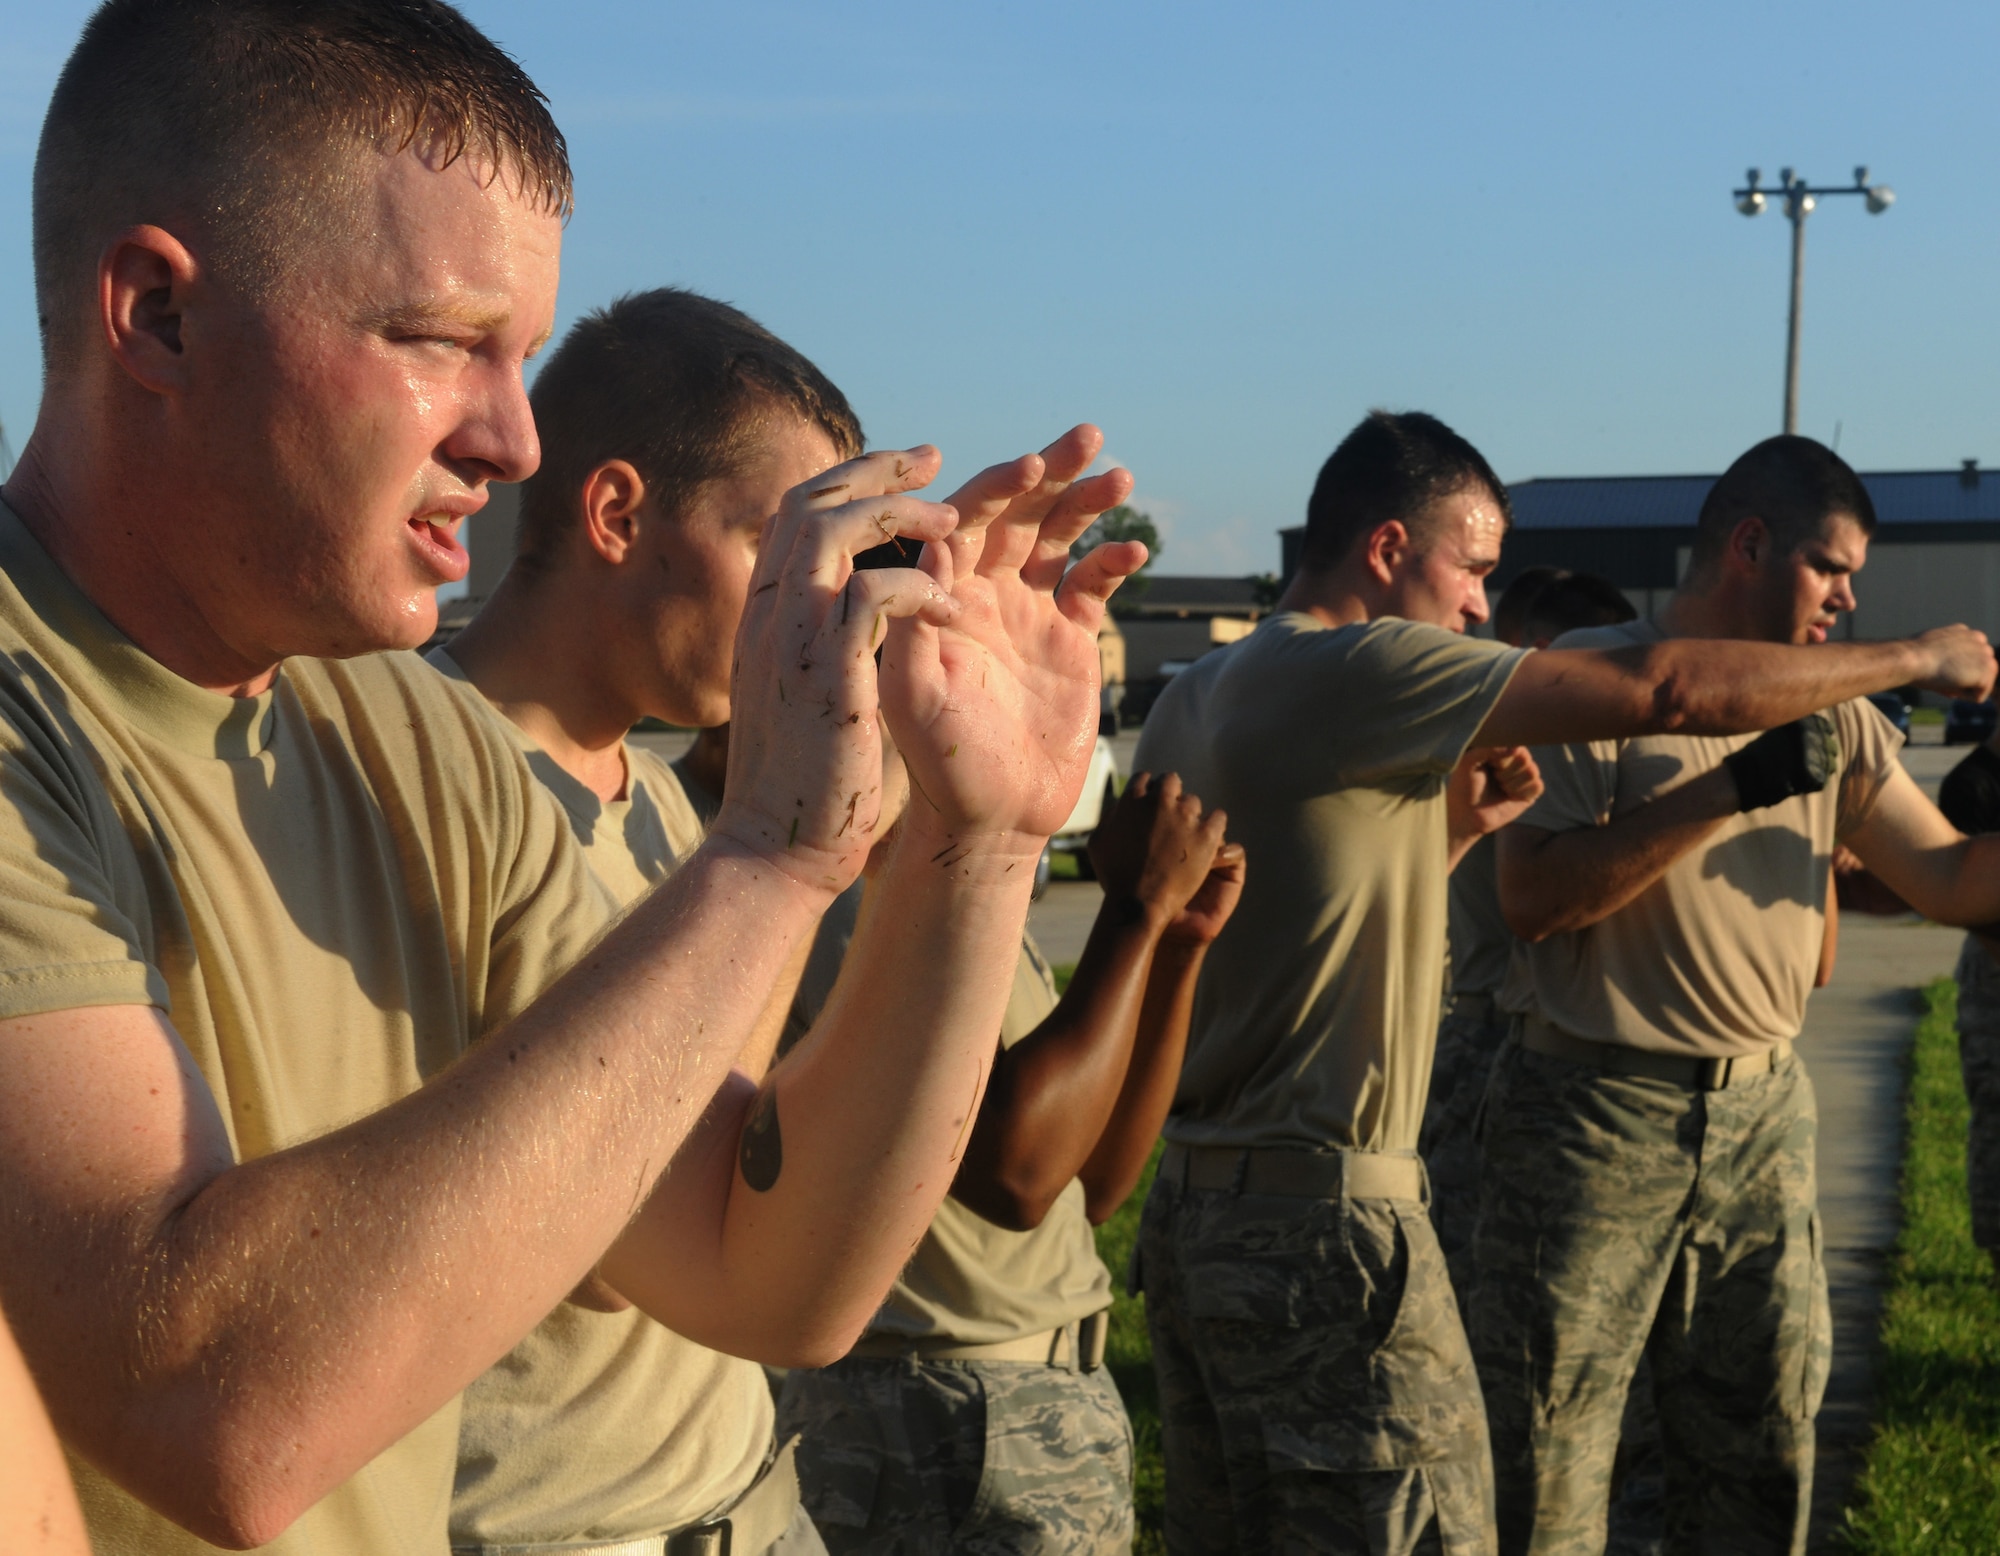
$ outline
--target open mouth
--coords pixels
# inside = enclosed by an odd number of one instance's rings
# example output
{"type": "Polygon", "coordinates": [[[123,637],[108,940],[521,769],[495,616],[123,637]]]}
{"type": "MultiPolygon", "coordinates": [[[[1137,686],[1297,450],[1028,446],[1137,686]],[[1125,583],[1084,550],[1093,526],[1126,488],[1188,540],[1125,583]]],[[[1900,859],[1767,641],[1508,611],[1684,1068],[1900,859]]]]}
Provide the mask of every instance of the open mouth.
{"type": "Polygon", "coordinates": [[[464,520],[459,515],[433,513],[415,516],[408,521],[408,526],[426,567],[438,576],[440,583],[456,582],[464,577],[469,568],[469,554],[458,539],[458,531],[464,520]]]}

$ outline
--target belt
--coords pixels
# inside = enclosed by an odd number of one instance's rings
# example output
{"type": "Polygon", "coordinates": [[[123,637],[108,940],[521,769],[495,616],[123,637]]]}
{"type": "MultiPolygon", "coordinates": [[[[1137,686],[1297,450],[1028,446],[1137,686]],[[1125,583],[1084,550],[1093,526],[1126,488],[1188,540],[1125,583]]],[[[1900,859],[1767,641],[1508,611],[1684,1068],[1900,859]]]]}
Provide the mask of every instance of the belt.
{"type": "Polygon", "coordinates": [[[916,1337],[875,1334],[866,1335],[847,1353],[850,1357],[877,1359],[911,1358],[924,1361],[1011,1361],[1070,1367],[1087,1374],[1102,1367],[1108,1328],[1108,1309],[1084,1317],[1076,1322],[1013,1340],[983,1344],[967,1344],[916,1337]]]}
{"type": "Polygon", "coordinates": [[[1423,1165],[1414,1151],[1339,1151],[1191,1146],[1167,1143],[1161,1159],[1159,1176],[1191,1189],[1331,1200],[1346,1198],[1425,1199],[1427,1186],[1423,1165]]]}
{"type": "Polygon", "coordinates": [[[1762,1052],[1733,1058],[1682,1058],[1584,1039],[1559,1030],[1537,1016],[1521,1017],[1520,1041],[1524,1050],[1595,1068],[1609,1074],[1657,1080],[1696,1092],[1720,1091],[1768,1074],[1793,1052],[1791,1041],[1780,1041],[1762,1052]]]}
{"type": "Polygon", "coordinates": [[[677,1530],[642,1538],[611,1542],[571,1542],[516,1544],[453,1544],[453,1556],[761,1556],[786,1533],[798,1512],[800,1496],[795,1457],[798,1437],[787,1438],[757,1479],[722,1515],[677,1530]]]}

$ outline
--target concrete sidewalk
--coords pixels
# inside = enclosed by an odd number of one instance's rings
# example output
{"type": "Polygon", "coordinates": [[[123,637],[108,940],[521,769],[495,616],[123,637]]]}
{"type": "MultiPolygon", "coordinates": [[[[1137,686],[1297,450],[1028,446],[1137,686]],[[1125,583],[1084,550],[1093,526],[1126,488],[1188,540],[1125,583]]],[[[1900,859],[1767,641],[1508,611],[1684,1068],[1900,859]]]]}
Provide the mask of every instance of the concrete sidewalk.
{"type": "Polygon", "coordinates": [[[1886,920],[1844,915],[1835,974],[1829,986],[1812,995],[1801,1048],[1819,1100],[1819,1189],[1834,1325],[1833,1370],[1819,1424],[1811,1551],[1830,1553],[1868,1438],[1872,1409],[1875,1346],[1885,1262],[1899,1229],[1898,1180],[1901,1152],[1904,1061],[1921,1007],[1916,990],[1953,969],[1963,934],[1909,918],[1886,920]]]}

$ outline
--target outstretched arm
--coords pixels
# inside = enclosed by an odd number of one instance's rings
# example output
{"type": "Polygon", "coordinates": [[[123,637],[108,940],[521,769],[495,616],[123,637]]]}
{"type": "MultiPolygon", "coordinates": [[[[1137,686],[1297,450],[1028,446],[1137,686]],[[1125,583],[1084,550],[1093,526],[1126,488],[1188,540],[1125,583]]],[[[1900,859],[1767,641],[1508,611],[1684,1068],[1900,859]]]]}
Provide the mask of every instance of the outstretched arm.
{"type": "Polygon", "coordinates": [[[1136,775],[1090,847],[1105,896],[1071,981],[1057,1007],[1034,1031],[997,1055],[989,1088],[953,1184],[953,1196],[997,1225],[1020,1231],[1036,1227],[1097,1146],[1124,1084],[1156,949],[1162,935],[1206,877],[1222,839],[1227,817],[1218,812],[1203,817],[1198,799],[1182,793],[1177,775],[1136,775]]]}
{"type": "Polygon", "coordinates": [[[1526,655],[1477,736],[1477,745],[1566,744],[1655,733],[1740,734],[1772,728],[1855,697],[1912,683],[1953,696],[1984,697],[1993,684],[1996,661],[1983,633],[1951,626],[1895,643],[1799,646],[1724,640],[1681,639],[1617,650],[1549,649],[1526,655]]]}

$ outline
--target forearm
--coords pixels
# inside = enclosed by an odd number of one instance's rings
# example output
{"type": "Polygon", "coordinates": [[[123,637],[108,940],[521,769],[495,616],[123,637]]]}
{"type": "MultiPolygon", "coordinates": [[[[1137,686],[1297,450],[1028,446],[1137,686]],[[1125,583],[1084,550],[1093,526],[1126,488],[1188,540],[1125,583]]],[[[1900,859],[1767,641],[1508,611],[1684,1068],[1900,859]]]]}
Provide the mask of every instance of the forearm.
{"type": "MultiPolygon", "coordinates": [[[[152,1097],[111,1098],[113,1117],[144,1117],[158,1095],[179,1097],[186,1136],[170,1143],[102,1142],[90,1182],[35,1205],[39,1184],[17,1185],[8,1207],[16,1271],[30,1270],[38,1241],[71,1251],[72,1267],[7,1281],[20,1332],[39,1357],[62,1357],[69,1385],[53,1403],[65,1436],[142,1498],[215,1539],[263,1541],[443,1405],[528,1331],[597,1261],[728,1072],[793,941],[809,930],[814,906],[795,885],[727,850],[705,848],[522,1016],[425,1087],[385,1110],[286,1151],[234,1166],[204,1085],[185,1052],[160,1043],[164,1069],[131,1082],[152,1097]]],[[[13,1051],[40,1047],[31,1028],[13,1051]]]]}
{"type": "Polygon", "coordinates": [[[1739,805],[1734,779],[1726,768],[1717,768],[1604,825],[1554,833],[1521,825],[1505,830],[1499,836],[1498,875],[1502,908],[1512,933],[1530,942],[1595,924],[1630,903],[1659,879],[1672,864],[1705,841],[1739,805]]]}
{"type": "Polygon", "coordinates": [[[1194,997],[1207,946],[1173,939],[1163,941],[1154,954],[1131,1057],[1113,1113],[1079,1174],[1085,1186],[1088,1214],[1095,1225],[1108,1220],[1134,1191],[1174,1098],[1180,1075],[1194,997]]]}
{"type": "Polygon", "coordinates": [[[965,848],[908,822],[889,865],[875,881],[841,976],[816,1026],[754,1096],[739,1087],[644,1207],[604,1267],[618,1289],[676,1331],[734,1353],[791,1365],[823,1365],[846,1352],[928,1226],[947,1188],[980,1102],[1017,959],[1040,839],[990,839],[965,848]],[[700,1283],[685,1279],[690,1265],[703,1269],[700,1283]]]}
{"type": "Polygon", "coordinates": [[[1126,1075],[1160,926],[1136,901],[1107,899],[1094,924],[1070,984],[1058,1006],[1035,1031],[996,1057],[993,1077],[952,1188],[952,1196],[997,1224],[1017,1230],[1033,1229],[1090,1156],[1117,1101],[1126,1075]]]}
{"type": "Polygon", "coordinates": [[[1916,644],[1909,642],[1802,646],[1726,640],[1680,639],[1615,651],[1547,650],[1527,657],[1477,737],[1481,744],[1564,744],[1666,733],[1726,735],[1762,731],[1851,699],[1923,679],[1932,668],[1916,644]]]}

